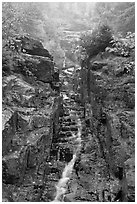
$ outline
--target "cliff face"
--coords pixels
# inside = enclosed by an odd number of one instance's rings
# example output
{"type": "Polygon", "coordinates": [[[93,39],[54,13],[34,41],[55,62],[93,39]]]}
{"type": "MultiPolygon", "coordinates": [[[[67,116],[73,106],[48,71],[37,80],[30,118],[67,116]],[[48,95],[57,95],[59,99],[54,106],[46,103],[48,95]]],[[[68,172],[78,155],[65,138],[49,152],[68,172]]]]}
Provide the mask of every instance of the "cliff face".
{"type": "Polygon", "coordinates": [[[2,151],[3,155],[3,201],[20,202],[39,202],[43,201],[47,202],[55,200],[57,191],[56,187],[58,182],[62,177],[64,169],[72,159],[77,148],[77,140],[78,126],[76,118],[78,117],[81,121],[80,146],[73,168],[67,177],[68,181],[65,186],[65,192],[60,199],[67,202],[80,201],[102,202],[127,201],[131,202],[135,200],[135,142],[134,135],[135,103],[134,99],[135,87],[135,73],[134,75],[135,64],[134,53],[127,56],[121,56],[105,52],[96,56],[80,67],[71,63],[70,67],[67,61],[60,75],[62,85],[60,88],[59,73],[54,67],[53,58],[38,40],[21,36],[14,39],[4,48],[3,57],[3,126],[3,147],[2,151]]]}
{"type": "Polygon", "coordinates": [[[134,95],[135,91],[134,56],[124,57],[109,55],[100,56],[100,54],[89,61],[88,68],[82,67],[81,74],[81,99],[85,107],[85,120],[87,128],[87,134],[83,136],[84,144],[83,155],[82,153],[79,187],[81,190],[76,192],[79,200],[83,199],[84,200],[88,199],[92,201],[94,200],[103,201],[121,201],[133,201],[134,197],[135,183],[134,179],[135,165],[135,150],[134,143],[135,145],[134,130],[134,116],[135,106],[134,95]],[[86,186],[80,187],[84,184],[86,186]]]}
{"type": "Polygon", "coordinates": [[[50,155],[50,148],[53,136],[58,130],[58,120],[61,108],[61,99],[59,95],[58,77],[54,77],[58,74],[54,71],[54,64],[52,56],[49,53],[38,40],[33,39],[21,36],[10,41],[3,52],[3,103],[2,107],[3,111],[2,115],[3,119],[2,125],[3,129],[2,136],[3,140],[2,144],[3,146],[2,150],[3,156],[2,162],[3,166],[3,197],[4,201],[33,201],[33,199],[39,201],[41,190],[34,194],[34,184],[42,187],[45,178],[46,164],[50,155]]]}

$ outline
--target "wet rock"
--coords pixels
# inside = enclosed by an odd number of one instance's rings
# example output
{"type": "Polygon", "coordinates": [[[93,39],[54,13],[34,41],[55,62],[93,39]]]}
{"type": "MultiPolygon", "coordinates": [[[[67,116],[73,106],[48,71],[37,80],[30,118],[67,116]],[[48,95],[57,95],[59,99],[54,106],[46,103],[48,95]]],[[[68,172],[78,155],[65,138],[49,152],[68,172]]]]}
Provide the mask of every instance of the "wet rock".
{"type": "MultiPolygon", "coordinates": [[[[55,158],[55,160],[58,160],[58,151],[59,151],[57,147],[56,149],[52,147],[50,150],[50,158],[55,158]]],[[[59,141],[55,140],[57,141],[52,140],[54,144],[59,141]]]]}
{"type": "Polygon", "coordinates": [[[53,81],[55,82],[59,82],[60,81],[59,78],[59,70],[55,70],[53,76],[53,81]]]}
{"type": "Polygon", "coordinates": [[[60,131],[58,137],[59,138],[64,138],[66,136],[66,132],[64,132],[60,131]]]}
{"type": "Polygon", "coordinates": [[[71,124],[70,129],[72,131],[78,131],[78,128],[76,126],[72,126],[71,124]]]}
{"type": "Polygon", "coordinates": [[[64,116],[63,121],[71,122],[71,118],[69,117],[65,117],[64,116]]]}
{"type": "Polygon", "coordinates": [[[64,149],[64,151],[65,162],[68,162],[66,163],[70,162],[73,157],[73,152],[70,152],[72,151],[68,148],[64,149]]]}
{"type": "Polygon", "coordinates": [[[69,113],[64,113],[64,116],[69,116],[69,113]]]}
{"type": "Polygon", "coordinates": [[[50,172],[51,174],[54,173],[60,174],[61,173],[59,169],[57,168],[51,167],[50,172]]]}
{"type": "Polygon", "coordinates": [[[65,136],[67,137],[71,137],[72,135],[71,131],[67,131],[66,133],[65,131],[65,136]]]}

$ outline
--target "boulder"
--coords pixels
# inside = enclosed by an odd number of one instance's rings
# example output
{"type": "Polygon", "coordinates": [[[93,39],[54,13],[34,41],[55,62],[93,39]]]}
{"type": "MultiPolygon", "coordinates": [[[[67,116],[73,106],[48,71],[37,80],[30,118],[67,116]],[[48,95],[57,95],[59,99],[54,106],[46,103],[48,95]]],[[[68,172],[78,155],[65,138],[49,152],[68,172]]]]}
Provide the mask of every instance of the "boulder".
{"type": "Polygon", "coordinates": [[[37,65],[37,69],[31,72],[37,77],[39,81],[42,81],[46,83],[46,82],[50,82],[53,81],[53,63],[49,60],[45,59],[47,58],[37,57],[39,59],[39,63],[37,65]]]}
{"type": "MultiPolygon", "coordinates": [[[[36,77],[37,80],[45,83],[49,83],[53,81],[54,67],[54,65],[52,61],[48,58],[39,56],[35,56],[23,55],[23,60],[20,60],[20,65],[19,65],[15,68],[15,72],[17,73],[21,73],[26,77],[32,77],[30,76],[36,77]]],[[[18,56],[17,59],[15,60],[18,60],[18,56]]]]}
{"type": "Polygon", "coordinates": [[[29,36],[18,36],[13,39],[12,40],[10,44],[12,44],[13,47],[19,51],[20,51],[27,54],[41,56],[45,57],[49,57],[52,61],[53,59],[53,58],[50,54],[46,48],[45,50],[42,44],[39,40],[32,38],[29,36]]]}

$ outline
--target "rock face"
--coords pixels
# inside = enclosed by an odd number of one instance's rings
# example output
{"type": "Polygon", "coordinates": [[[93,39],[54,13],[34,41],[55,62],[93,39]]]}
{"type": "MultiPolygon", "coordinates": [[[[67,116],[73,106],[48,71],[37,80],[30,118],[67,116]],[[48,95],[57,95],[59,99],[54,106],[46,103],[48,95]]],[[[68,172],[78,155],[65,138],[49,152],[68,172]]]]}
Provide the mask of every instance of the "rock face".
{"type": "Polygon", "coordinates": [[[39,40],[34,39],[29,36],[18,36],[14,38],[13,38],[8,46],[13,48],[11,49],[17,49],[17,50],[27,54],[41,56],[51,58],[49,59],[53,60],[53,58],[48,51],[49,50],[44,49],[43,45],[42,44],[39,40]]]}
{"type": "Polygon", "coordinates": [[[3,80],[3,147],[2,151],[3,155],[3,201],[12,202],[49,202],[54,200],[57,191],[56,186],[62,175],[64,168],[72,159],[77,147],[78,141],[76,137],[78,130],[76,117],[81,120],[81,130],[79,151],[72,171],[69,176],[69,181],[66,186],[66,191],[61,199],[66,202],[98,202],[135,201],[135,182],[134,178],[135,170],[135,141],[134,137],[135,103],[134,98],[135,86],[134,63],[134,57],[124,57],[106,54],[103,57],[98,54],[94,59],[88,60],[88,66],[76,67],[65,67],[59,78],[59,72],[54,67],[54,63],[39,41],[26,37],[21,36],[13,40],[13,44],[9,46],[13,52],[10,59],[6,60],[6,53],[3,60],[4,73],[3,80]],[[60,77],[62,81],[61,91],[60,92],[60,77]],[[9,63],[12,58],[14,63],[9,63]]]}
{"type": "Polygon", "coordinates": [[[42,186],[46,180],[45,173],[48,169],[47,163],[50,156],[50,149],[52,142],[53,134],[57,134],[59,126],[58,120],[61,109],[61,98],[58,92],[52,89],[51,84],[59,81],[60,78],[54,77],[54,65],[52,57],[39,41],[26,37],[21,36],[13,40],[9,47],[12,49],[14,58],[12,58],[14,65],[14,69],[12,69],[11,64],[6,63],[10,72],[4,73],[3,80],[3,125],[2,123],[3,131],[2,135],[3,139],[2,148],[3,157],[2,161],[3,171],[3,182],[4,186],[3,191],[3,201],[27,201],[40,200],[41,191],[36,194],[34,188],[34,183],[42,186]]]}
{"type": "Polygon", "coordinates": [[[43,46],[42,43],[37,40],[28,37],[22,36],[12,39],[6,47],[3,53],[3,73],[5,70],[7,75],[7,70],[9,70],[10,74],[14,72],[15,73],[21,74],[30,82],[34,80],[42,81],[45,83],[51,83],[54,79],[54,65],[53,58],[49,53],[43,46]]]}
{"type": "Polygon", "coordinates": [[[85,117],[88,122],[88,127],[90,133],[87,137],[88,144],[85,144],[84,152],[79,169],[80,185],[86,185],[81,190],[77,190],[78,200],[80,201],[83,194],[83,199],[85,199],[89,196],[91,200],[98,197],[99,201],[109,201],[111,196],[111,201],[133,201],[134,199],[135,188],[134,183],[134,158],[135,154],[134,143],[135,145],[134,136],[134,111],[135,105],[134,96],[135,92],[134,69],[134,58],[132,57],[125,58],[112,56],[111,57],[107,56],[99,60],[98,56],[92,60],[91,59],[88,69],[82,66],[81,74],[81,98],[85,106],[85,117]],[[91,183],[95,183],[97,182],[95,189],[91,183]],[[88,179],[85,178],[84,174],[86,174],[88,179]],[[87,187],[87,191],[85,191],[86,186],[87,187]],[[93,177],[90,172],[95,176],[93,177]],[[88,181],[88,180],[90,180],[90,185],[88,181]],[[98,165],[96,162],[97,159],[98,165]],[[88,195],[85,194],[88,192],[88,195]]]}
{"type": "MultiPolygon", "coordinates": [[[[26,69],[35,76],[36,76],[36,78],[40,81],[45,82],[43,83],[48,83],[53,81],[53,77],[54,69],[53,62],[47,58],[42,57],[38,56],[34,56],[32,59],[32,61],[27,55],[26,60],[26,67],[29,69],[26,69]],[[32,63],[33,61],[34,59],[34,63],[32,63]]],[[[26,74],[26,70],[24,70],[25,72],[26,74]]]]}

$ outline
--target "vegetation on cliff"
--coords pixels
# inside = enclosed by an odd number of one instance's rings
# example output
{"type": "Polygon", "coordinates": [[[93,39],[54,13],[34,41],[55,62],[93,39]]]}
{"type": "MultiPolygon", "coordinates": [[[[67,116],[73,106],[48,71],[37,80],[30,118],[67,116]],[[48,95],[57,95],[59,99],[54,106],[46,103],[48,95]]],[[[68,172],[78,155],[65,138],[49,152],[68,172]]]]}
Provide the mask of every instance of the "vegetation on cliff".
{"type": "Polygon", "coordinates": [[[57,198],[61,201],[73,202],[77,201],[104,202],[131,202],[135,200],[135,85],[135,2],[55,2],[3,2],[2,21],[2,110],[3,121],[2,128],[3,146],[2,150],[3,184],[3,201],[20,202],[50,202],[57,198]],[[57,195],[63,185],[61,196],[57,195]]]}
{"type": "MultiPolygon", "coordinates": [[[[126,201],[131,199],[130,185],[134,186],[134,184],[130,181],[129,176],[130,167],[126,166],[127,161],[134,159],[134,127],[130,124],[134,121],[129,117],[134,115],[135,102],[134,99],[135,89],[134,91],[135,85],[135,37],[134,33],[128,32],[124,39],[122,36],[116,38],[110,29],[105,26],[101,26],[93,31],[82,36],[79,45],[79,49],[81,52],[81,65],[83,74],[81,76],[81,84],[85,84],[85,87],[81,86],[82,99],[85,105],[89,102],[89,106],[86,111],[90,111],[88,109],[92,109],[92,114],[86,119],[90,119],[90,129],[96,136],[98,140],[100,151],[104,160],[108,166],[109,176],[115,175],[113,176],[119,180],[119,192],[122,193],[113,200],[126,201]],[[127,148],[131,150],[127,152],[127,148]],[[129,140],[132,141],[129,145],[129,140]],[[120,175],[122,171],[122,178],[120,175]],[[118,168],[123,170],[118,170],[118,168]]],[[[114,192],[113,184],[110,184],[111,191],[114,192]]]]}

